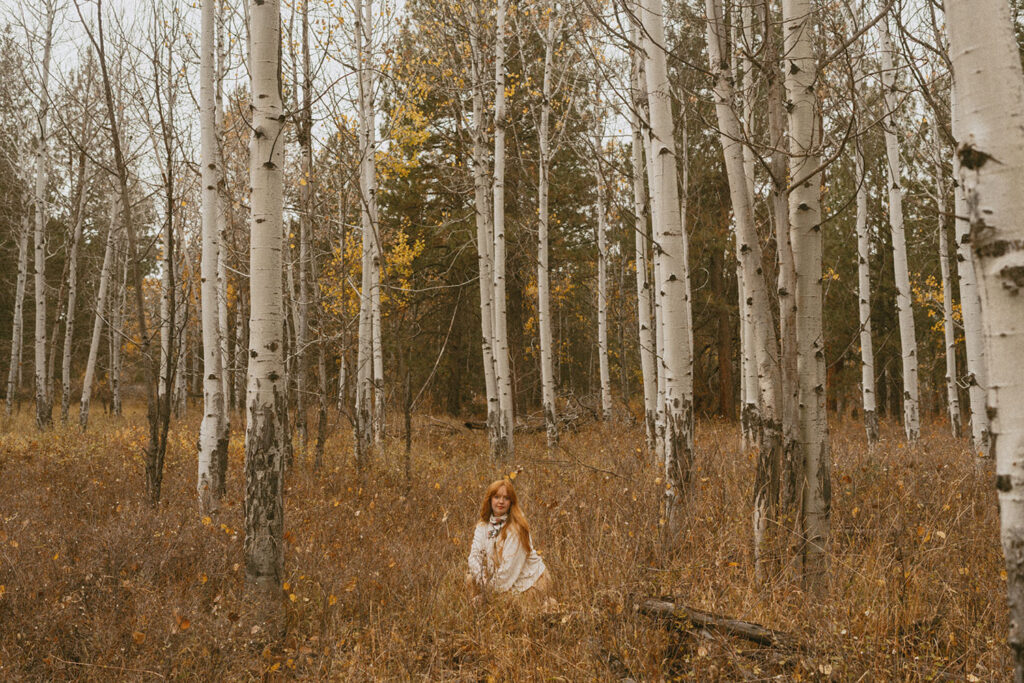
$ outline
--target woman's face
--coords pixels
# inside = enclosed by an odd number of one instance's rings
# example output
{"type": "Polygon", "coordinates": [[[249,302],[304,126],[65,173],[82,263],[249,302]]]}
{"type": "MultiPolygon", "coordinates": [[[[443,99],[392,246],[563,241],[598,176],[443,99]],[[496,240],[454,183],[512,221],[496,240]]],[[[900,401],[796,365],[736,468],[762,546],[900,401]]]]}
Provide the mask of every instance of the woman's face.
{"type": "Polygon", "coordinates": [[[492,495],[491,502],[492,513],[496,516],[502,516],[508,512],[511,502],[510,498],[508,494],[507,487],[502,486],[492,495]]]}

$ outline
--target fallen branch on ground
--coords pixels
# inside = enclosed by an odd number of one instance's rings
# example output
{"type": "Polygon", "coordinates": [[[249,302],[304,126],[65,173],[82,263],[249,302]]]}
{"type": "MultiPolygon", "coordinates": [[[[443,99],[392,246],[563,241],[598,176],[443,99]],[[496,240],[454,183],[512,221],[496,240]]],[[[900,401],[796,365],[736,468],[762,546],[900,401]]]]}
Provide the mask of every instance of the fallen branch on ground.
{"type": "Polygon", "coordinates": [[[657,617],[672,619],[677,624],[683,622],[705,628],[712,628],[731,635],[739,636],[760,644],[797,650],[804,649],[791,634],[769,629],[757,624],[712,614],[663,600],[655,599],[646,599],[637,607],[641,613],[657,617]]]}

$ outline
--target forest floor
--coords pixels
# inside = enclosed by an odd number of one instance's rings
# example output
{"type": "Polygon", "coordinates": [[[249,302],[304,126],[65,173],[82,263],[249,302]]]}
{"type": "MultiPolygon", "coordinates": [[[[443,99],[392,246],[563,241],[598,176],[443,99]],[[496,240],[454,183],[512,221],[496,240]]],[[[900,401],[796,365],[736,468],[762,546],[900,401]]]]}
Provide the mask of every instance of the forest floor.
{"type": "Polygon", "coordinates": [[[411,487],[406,487],[403,440],[388,441],[362,480],[354,473],[349,429],[338,427],[328,440],[324,468],[316,473],[303,453],[287,476],[283,635],[249,629],[242,552],[242,439],[236,428],[231,443],[227,499],[216,517],[200,518],[195,495],[198,408],[171,428],[162,502],[154,508],[145,501],[141,452],[145,436],[143,411],[135,406],[124,419],[97,416],[85,435],[72,425],[37,434],[29,407],[0,424],[0,678],[7,680],[221,680],[297,678],[347,680],[821,680],[854,681],[1001,680],[1009,677],[1008,622],[996,500],[990,468],[978,468],[964,441],[950,438],[942,424],[926,425],[920,443],[907,449],[897,425],[883,424],[883,442],[869,450],[858,422],[831,424],[833,462],[831,564],[825,593],[811,596],[782,571],[764,588],[754,580],[751,544],[753,454],[742,450],[737,425],[707,420],[698,424],[696,468],[685,535],[675,548],[664,548],[659,533],[660,470],[646,456],[640,427],[596,424],[563,437],[563,449],[548,457],[541,434],[518,437],[515,484],[538,546],[556,582],[557,610],[535,614],[503,601],[472,603],[462,586],[469,543],[485,485],[510,471],[489,461],[484,433],[461,430],[449,436],[427,416],[414,418],[411,487]],[[677,628],[636,611],[638,601],[668,595],[679,603],[790,633],[799,648],[766,647],[717,632],[677,628]]]}

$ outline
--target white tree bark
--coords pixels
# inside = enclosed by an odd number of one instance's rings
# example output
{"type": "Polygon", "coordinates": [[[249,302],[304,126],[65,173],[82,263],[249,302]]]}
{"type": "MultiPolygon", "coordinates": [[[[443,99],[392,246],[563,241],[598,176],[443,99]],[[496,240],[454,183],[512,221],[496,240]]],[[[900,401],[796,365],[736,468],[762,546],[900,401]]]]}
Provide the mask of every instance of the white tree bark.
{"type": "Polygon", "coordinates": [[[498,447],[498,433],[499,407],[493,348],[493,229],[488,187],[488,164],[486,150],[486,123],[484,113],[484,65],[486,60],[479,42],[480,21],[478,15],[481,5],[474,1],[469,10],[473,122],[471,130],[475,220],[476,227],[483,365],[487,406],[487,420],[491,453],[496,454],[498,447]]]}
{"type": "Polygon", "coordinates": [[[220,322],[220,265],[223,261],[219,217],[224,207],[221,198],[221,167],[219,161],[216,119],[214,46],[215,0],[202,0],[200,98],[202,209],[201,295],[203,366],[203,416],[199,430],[197,490],[201,514],[206,514],[217,509],[219,496],[223,486],[219,464],[222,449],[226,451],[227,441],[223,422],[226,417],[221,327],[220,322]]]}
{"type": "Polygon", "coordinates": [[[827,565],[827,548],[830,520],[830,471],[825,404],[825,360],[822,318],[822,255],[820,225],[820,194],[818,105],[815,90],[817,64],[813,44],[813,10],[809,0],[783,0],[784,73],[789,106],[790,159],[793,182],[789,197],[790,230],[796,280],[796,310],[797,371],[799,383],[798,440],[802,467],[797,479],[801,486],[801,526],[805,581],[814,588],[823,586],[827,565]]]}
{"type": "Polygon", "coordinates": [[[95,374],[96,363],[100,346],[113,260],[113,254],[116,238],[119,210],[119,204],[116,198],[112,198],[110,208],[110,219],[103,262],[100,273],[99,282],[96,298],[95,315],[82,390],[79,417],[79,425],[84,432],[87,428],[90,404],[95,374]]]}
{"type": "Polygon", "coordinates": [[[996,461],[996,487],[998,492],[1002,542],[1006,564],[1010,629],[1008,640],[1015,657],[1015,681],[1024,681],[1024,459],[1024,367],[1019,360],[1024,341],[1024,221],[1024,197],[1019,190],[1024,179],[1024,132],[1018,119],[1024,108],[1024,79],[1008,7],[1003,0],[976,1],[951,0],[945,5],[956,96],[953,134],[958,143],[959,171],[964,193],[974,264],[980,287],[988,368],[987,406],[996,461]]]}
{"type": "MultiPolygon", "coordinates": [[[[954,153],[952,163],[954,177],[958,180],[954,193],[955,233],[960,298],[965,340],[968,392],[970,415],[972,452],[979,458],[987,458],[991,456],[992,443],[989,419],[986,404],[986,396],[989,385],[988,370],[979,284],[971,252],[972,236],[969,222],[966,218],[969,210],[963,186],[959,180],[961,176],[959,154],[954,153]]],[[[951,93],[951,110],[954,131],[963,126],[957,119],[959,111],[955,83],[951,93]]]]}
{"type": "MultiPolygon", "coordinates": [[[[655,419],[657,407],[657,377],[652,300],[652,287],[648,254],[650,239],[647,223],[649,214],[647,189],[645,185],[644,136],[640,115],[645,109],[645,93],[642,55],[635,47],[631,52],[632,69],[631,73],[633,97],[630,115],[632,131],[632,175],[634,211],[635,262],[639,342],[644,395],[645,423],[648,452],[655,453],[655,419]]],[[[639,45],[639,32],[634,23],[631,27],[631,43],[639,45]]]]}
{"type": "Polygon", "coordinates": [[[711,72],[714,77],[715,108],[719,127],[719,135],[724,154],[736,229],[736,257],[741,269],[744,288],[743,315],[752,322],[747,331],[747,341],[753,341],[757,374],[757,397],[761,412],[760,429],[762,436],[754,489],[754,551],[756,572],[760,578],[764,577],[763,559],[769,522],[775,514],[778,495],[777,486],[781,453],[780,386],[777,339],[765,275],[762,268],[762,251],[754,223],[753,200],[745,164],[742,125],[732,106],[734,95],[727,58],[726,32],[720,0],[706,0],[708,52],[711,72]]]}
{"type": "Polygon", "coordinates": [[[282,354],[283,326],[281,270],[284,144],[282,133],[284,111],[281,97],[280,18],[279,0],[250,0],[251,31],[250,36],[251,53],[252,133],[250,145],[251,222],[250,285],[251,300],[247,400],[247,427],[245,445],[245,529],[244,554],[247,580],[269,593],[280,587],[283,571],[283,469],[286,455],[287,425],[287,392],[282,354]]]}
{"type": "Polygon", "coordinates": [[[65,321],[65,331],[62,358],[62,387],[61,418],[62,424],[67,422],[70,404],[71,384],[71,362],[77,294],[78,264],[78,250],[82,235],[86,200],[85,183],[87,167],[87,158],[84,153],[80,155],[78,203],[75,212],[75,226],[68,254],[68,300],[65,321]]]}
{"type": "Polygon", "coordinates": [[[611,419],[612,403],[610,374],[608,354],[607,286],[607,268],[608,256],[605,194],[606,194],[604,174],[601,168],[600,156],[603,152],[603,141],[599,138],[596,145],[598,157],[596,173],[597,181],[597,226],[598,276],[597,291],[598,344],[602,420],[607,421],[611,419]]]}
{"type": "Polygon", "coordinates": [[[359,322],[358,375],[355,410],[356,448],[356,464],[361,468],[368,462],[370,446],[374,439],[374,376],[376,352],[374,344],[374,286],[380,282],[373,275],[379,261],[377,252],[376,221],[374,119],[372,99],[372,82],[368,38],[369,27],[364,24],[372,15],[372,0],[358,0],[355,5],[355,36],[358,59],[359,117],[359,134],[360,158],[359,179],[361,206],[362,246],[362,272],[359,322]]]}
{"type": "Polygon", "coordinates": [[[660,248],[661,255],[656,282],[664,320],[659,320],[664,336],[665,411],[666,528],[672,538],[680,531],[681,509],[693,459],[693,418],[690,332],[691,322],[687,315],[687,284],[686,241],[680,209],[670,87],[668,78],[662,0],[643,0],[640,14],[644,37],[643,44],[647,56],[646,79],[649,102],[653,172],[652,179],[657,198],[654,204],[655,241],[660,248]]]}
{"type": "Polygon", "coordinates": [[[538,321],[543,413],[544,411],[548,450],[557,448],[559,438],[556,412],[551,321],[549,275],[549,208],[548,204],[550,153],[550,126],[551,102],[556,21],[549,13],[546,26],[542,36],[545,50],[543,72],[541,109],[538,136],[539,151],[538,170],[538,229],[537,246],[538,252],[537,275],[538,321]]]}
{"type": "Polygon", "coordinates": [[[493,455],[497,460],[508,460],[514,456],[513,428],[514,424],[512,386],[507,327],[505,209],[505,138],[506,116],[505,31],[507,0],[497,0],[496,21],[494,125],[493,210],[493,284],[494,288],[493,309],[494,318],[493,331],[496,382],[499,402],[497,448],[493,455]]]}
{"type": "Polygon", "coordinates": [[[56,10],[55,3],[49,2],[45,9],[45,27],[38,109],[35,157],[35,225],[33,245],[34,249],[35,343],[35,374],[36,418],[37,427],[42,430],[50,428],[52,424],[51,388],[46,365],[46,342],[47,300],[45,270],[46,265],[47,187],[49,174],[48,129],[48,116],[50,103],[49,82],[53,32],[56,10]]]}
{"type": "MultiPolygon", "coordinates": [[[[214,96],[215,104],[216,164],[219,170],[218,185],[217,232],[219,247],[217,251],[218,331],[221,361],[221,371],[223,402],[223,416],[220,422],[222,437],[227,443],[230,434],[231,361],[229,353],[229,311],[227,257],[227,240],[229,199],[223,176],[225,166],[223,152],[224,111],[223,100],[223,81],[227,68],[227,57],[224,40],[226,3],[220,2],[215,8],[215,34],[217,61],[214,96]]],[[[227,450],[225,447],[218,465],[220,472],[219,481],[224,485],[227,463],[227,450]]],[[[242,356],[241,347],[235,346],[236,356],[242,356]]],[[[243,317],[236,307],[236,315],[240,322],[243,317]]]]}
{"type": "Polygon", "coordinates": [[[21,228],[18,239],[18,270],[16,284],[12,326],[12,338],[9,370],[6,395],[6,413],[9,418],[12,413],[15,394],[19,387],[20,369],[23,338],[23,308],[27,277],[27,265],[29,229],[29,221],[28,216],[24,215],[21,222],[21,228]]]}
{"type": "Polygon", "coordinates": [[[939,255],[943,292],[943,309],[944,339],[946,350],[946,372],[947,406],[949,414],[951,431],[954,437],[960,437],[962,432],[959,396],[957,381],[956,342],[953,316],[952,283],[953,276],[951,272],[946,219],[946,187],[943,181],[942,164],[942,146],[938,136],[938,127],[934,115],[931,122],[934,151],[934,161],[936,189],[937,226],[939,234],[939,255]]]}
{"type": "Polygon", "coordinates": [[[904,428],[908,441],[916,441],[920,434],[918,369],[916,339],[905,237],[902,204],[901,169],[895,115],[899,107],[895,90],[896,75],[887,17],[883,17],[878,23],[881,42],[881,55],[883,93],[886,110],[882,120],[887,154],[889,216],[893,247],[894,268],[897,294],[896,300],[900,332],[903,379],[903,396],[904,428]]]}
{"type": "MultiPolygon", "coordinates": [[[[868,226],[868,188],[866,178],[866,163],[863,145],[861,85],[864,81],[862,48],[858,46],[852,60],[853,85],[851,95],[858,128],[855,144],[855,170],[857,186],[856,197],[856,231],[858,243],[858,290],[861,357],[861,389],[865,431],[869,445],[878,441],[878,418],[876,410],[876,391],[870,301],[871,297],[870,262],[871,241],[868,226]]],[[[858,29],[859,20],[855,10],[847,7],[852,32],[858,29]]]]}

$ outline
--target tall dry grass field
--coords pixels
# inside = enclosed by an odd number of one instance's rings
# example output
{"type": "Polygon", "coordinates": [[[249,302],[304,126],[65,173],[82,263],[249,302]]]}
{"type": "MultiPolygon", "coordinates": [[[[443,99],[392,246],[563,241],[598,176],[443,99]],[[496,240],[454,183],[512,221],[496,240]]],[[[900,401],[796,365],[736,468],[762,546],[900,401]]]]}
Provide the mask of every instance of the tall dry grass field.
{"type": "Polygon", "coordinates": [[[754,460],[740,448],[737,425],[704,421],[698,429],[698,457],[686,536],[677,547],[665,548],[659,538],[660,471],[644,455],[642,431],[621,425],[595,426],[564,437],[564,450],[548,457],[541,435],[519,438],[516,484],[535,539],[557,584],[558,610],[532,614],[504,601],[470,602],[462,583],[474,521],[485,484],[509,471],[489,461],[482,432],[443,435],[427,417],[414,420],[411,487],[405,483],[402,440],[390,442],[361,481],[354,472],[348,430],[339,427],[328,443],[325,468],[317,474],[303,454],[287,477],[284,635],[253,629],[242,575],[242,445],[237,427],[231,444],[228,498],[217,517],[200,519],[195,500],[197,418],[172,427],[162,503],[151,509],[143,496],[143,414],[135,407],[123,420],[98,416],[84,436],[73,426],[38,435],[28,410],[0,425],[0,678],[7,680],[227,680],[300,678],[346,680],[663,680],[999,680],[1009,677],[1005,588],[992,474],[978,470],[964,442],[949,439],[942,425],[931,425],[918,446],[904,448],[897,426],[887,425],[881,446],[868,450],[859,423],[832,423],[833,517],[828,595],[807,595],[783,568],[765,589],[753,579],[750,522],[754,460]],[[764,647],[719,633],[674,627],[635,611],[638,600],[667,595],[687,605],[789,631],[803,647],[794,651],[764,647]]]}

